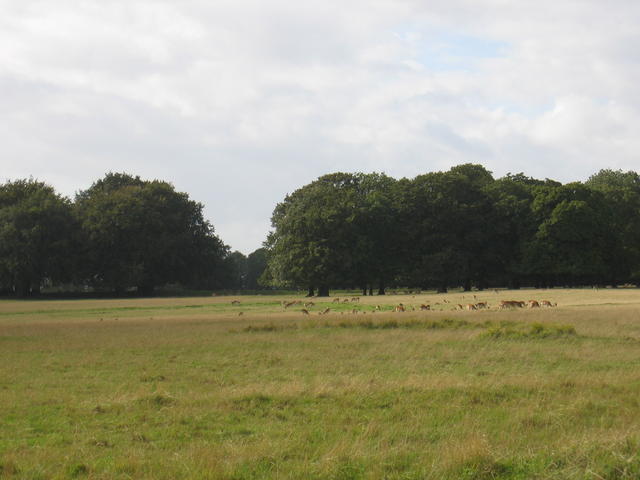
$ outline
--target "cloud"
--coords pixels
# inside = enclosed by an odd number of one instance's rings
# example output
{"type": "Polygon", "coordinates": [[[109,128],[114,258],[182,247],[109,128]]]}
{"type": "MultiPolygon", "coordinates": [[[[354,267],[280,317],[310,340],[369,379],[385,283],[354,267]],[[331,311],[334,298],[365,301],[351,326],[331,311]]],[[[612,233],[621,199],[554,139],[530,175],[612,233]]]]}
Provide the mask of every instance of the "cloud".
{"type": "Polygon", "coordinates": [[[350,2],[324,1],[142,1],[0,0],[0,106],[2,113],[3,176],[7,179],[32,175],[50,182],[69,196],[111,170],[168,180],[206,206],[206,213],[225,242],[247,253],[258,247],[266,235],[270,213],[285,194],[330,171],[383,171],[395,176],[411,176],[463,162],[480,162],[499,176],[510,171],[566,181],[584,179],[601,168],[637,169],[640,94],[635,84],[640,75],[639,35],[640,5],[632,1],[522,2],[451,0],[446,2],[396,1],[350,2]]]}

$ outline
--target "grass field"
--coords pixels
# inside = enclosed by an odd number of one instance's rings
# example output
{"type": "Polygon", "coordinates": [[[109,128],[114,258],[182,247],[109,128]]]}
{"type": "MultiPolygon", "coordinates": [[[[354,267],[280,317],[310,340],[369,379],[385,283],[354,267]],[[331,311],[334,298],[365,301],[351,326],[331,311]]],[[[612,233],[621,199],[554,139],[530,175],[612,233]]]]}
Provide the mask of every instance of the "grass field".
{"type": "Polygon", "coordinates": [[[185,479],[640,479],[640,289],[602,290],[494,291],[469,293],[363,297],[358,304],[317,301],[307,317],[296,304],[285,311],[280,302],[294,297],[224,297],[132,300],[0,301],[0,478],[185,479]],[[496,310],[497,301],[530,299],[557,301],[558,308],[496,310]],[[495,308],[485,311],[452,311],[453,306],[484,300],[495,308]],[[400,302],[409,308],[404,314],[389,311],[400,302]],[[429,302],[433,311],[411,310],[429,302]],[[333,310],[324,316],[316,313],[327,307],[333,310]]]}

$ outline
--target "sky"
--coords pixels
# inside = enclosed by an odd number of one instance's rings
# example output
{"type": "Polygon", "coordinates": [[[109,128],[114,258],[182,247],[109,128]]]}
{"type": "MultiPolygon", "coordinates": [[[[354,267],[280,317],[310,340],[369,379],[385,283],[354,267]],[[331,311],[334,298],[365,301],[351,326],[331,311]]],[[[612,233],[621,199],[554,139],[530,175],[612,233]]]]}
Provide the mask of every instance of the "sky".
{"type": "Polygon", "coordinates": [[[71,197],[111,170],[165,180],[205,205],[204,212],[225,244],[246,254],[260,247],[269,230],[271,212],[285,195],[329,172],[383,172],[400,179],[465,163],[481,163],[498,178],[509,172],[564,181],[584,180],[603,168],[640,170],[640,3],[635,0],[445,0],[338,0],[179,0],[0,0],[0,181],[33,176],[71,197]]]}

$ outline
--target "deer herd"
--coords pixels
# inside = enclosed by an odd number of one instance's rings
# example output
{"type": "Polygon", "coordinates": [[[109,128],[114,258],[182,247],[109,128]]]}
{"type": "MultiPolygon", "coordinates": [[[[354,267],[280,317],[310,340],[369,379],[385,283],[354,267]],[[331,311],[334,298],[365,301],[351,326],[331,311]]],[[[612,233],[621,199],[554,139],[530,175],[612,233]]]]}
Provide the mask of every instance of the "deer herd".
{"type": "MultiPolygon", "coordinates": [[[[514,300],[502,300],[494,307],[499,310],[526,308],[532,309],[539,308],[549,308],[556,307],[558,303],[553,303],[548,300],[531,300],[526,301],[514,300]]],[[[472,311],[483,310],[492,308],[488,302],[484,301],[476,301],[475,303],[459,304],[452,304],[448,299],[442,299],[444,305],[451,305],[453,310],[465,310],[472,311]]],[[[303,306],[300,311],[303,315],[310,315],[310,309],[316,304],[312,301],[306,301],[299,300],[289,301],[283,300],[281,303],[282,308],[286,310],[294,306],[303,306]]],[[[398,312],[415,311],[418,309],[421,311],[432,311],[432,306],[428,303],[423,303],[417,308],[412,305],[406,306],[402,302],[393,307],[392,312],[398,312]]],[[[350,298],[333,298],[331,304],[360,303],[360,297],[352,297],[350,298]]],[[[317,312],[318,315],[327,315],[332,309],[327,307],[317,312]]],[[[353,314],[366,313],[366,311],[354,308],[349,312],[353,314]]],[[[380,305],[376,305],[371,313],[375,313],[383,310],[380,305]]],[[[240,306],[240,300],[234,300],[230,303],[235,306],[240,306]]],[[[440,302],[436,302],[432,305],[437,306],[443,305],[440,302]]],[[[473,295],[474,300],[477,300],[476,295],[473,295]]],[[[238,314],[243,316],[243,311],[238,314]]],[[[445,310],[445,308],[439,308],[439,310],[445,310]]]]}

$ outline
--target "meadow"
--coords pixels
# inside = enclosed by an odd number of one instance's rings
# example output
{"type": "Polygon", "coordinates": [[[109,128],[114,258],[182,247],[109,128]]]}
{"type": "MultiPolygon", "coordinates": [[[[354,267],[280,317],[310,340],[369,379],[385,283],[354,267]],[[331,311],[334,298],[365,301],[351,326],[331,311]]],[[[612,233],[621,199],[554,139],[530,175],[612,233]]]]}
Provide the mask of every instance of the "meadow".
{"type": "Polygon", "coordinates": [[[49,479],[237,479],[640,479],[640,289],[536,290],[361,297],[360,302],[332,303],[330,299],[315,299],[306,316],[296,304],[284,310],[282,301],[309,301],[300,297],[253,296],[108,300],[0,301],[0,478],[49,479]],[[497,310],[499,300],[548,300],[559,305],[553,308],[497,310]],[[455,311],[453,305],[488,301],[490,310],[455,311]],[[391,312],[400,302],[407,307],[407,312],[391,312]],[[431,311],[419,311],[422,303],[431,305],[431,311]]]}

